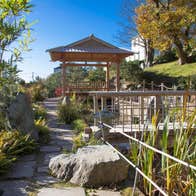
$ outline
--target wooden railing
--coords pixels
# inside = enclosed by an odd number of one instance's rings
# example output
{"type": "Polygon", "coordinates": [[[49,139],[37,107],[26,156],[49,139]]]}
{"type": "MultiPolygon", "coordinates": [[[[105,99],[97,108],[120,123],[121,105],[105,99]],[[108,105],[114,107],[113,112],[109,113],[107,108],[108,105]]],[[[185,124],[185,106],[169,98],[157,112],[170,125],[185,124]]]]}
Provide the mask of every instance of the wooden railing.
{"type": "Polygon", "coordinates": [[[93,81],[95,82],[89,81],[83,81],[81,82],[78,81],[74,82],[66,82],[65,91],[69,91],[82,90],[108,90],[106,89],[110,90],[107,87],[107,85],[105,81],[93,81]]]}

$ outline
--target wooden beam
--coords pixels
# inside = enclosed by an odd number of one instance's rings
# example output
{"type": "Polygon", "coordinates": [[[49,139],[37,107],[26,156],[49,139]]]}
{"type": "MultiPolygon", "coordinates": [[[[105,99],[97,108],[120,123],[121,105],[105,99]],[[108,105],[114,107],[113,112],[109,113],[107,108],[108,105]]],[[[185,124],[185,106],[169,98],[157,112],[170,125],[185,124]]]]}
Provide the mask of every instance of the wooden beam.
{"type": "Polygon", "coordinates": [[[106,64],[95,64],[81,63],[63,63],[64,66],[81,66],[85,67],[88,66],[101,67],[105,67],[108,65],[106,64]]]}

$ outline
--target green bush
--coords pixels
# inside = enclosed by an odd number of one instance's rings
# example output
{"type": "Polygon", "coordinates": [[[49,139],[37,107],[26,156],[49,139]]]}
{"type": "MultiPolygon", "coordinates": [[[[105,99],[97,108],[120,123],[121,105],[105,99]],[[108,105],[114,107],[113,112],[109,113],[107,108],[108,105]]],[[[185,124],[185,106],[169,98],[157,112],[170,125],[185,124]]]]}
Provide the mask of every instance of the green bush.
{"type": "Polygon", "coordinates": [[[71,103],[69,104],[63,104],[59,105],[58,110],[58,118],[60,122],[61,120],[61,122],[70,124],[75,120],[79,118],[80,113],[80,109],[77,104],[73,104],[71,103]]]}
{"type": "Polygon", "coordinates": [[[35,121],[35,126],[38,132],[39,136],[39,143],[46,144],[50,141],[50,139],[49,128],[48,128],[44,119],[40,119],[35,121]]]}
{"type": "Polygon", "coordinates": [[[89,145],[98,145],[104,143],[100,140],[97,140],[93,135],[92,133],[88,142],[86,142],[84,141],[82,136],[83,132],[82,132],[80,133],[73,138],[73,144],[72,151],[75,152],[78,150],[76,149],[89,145]]]}
{"type": "Polygon", "coordinates": [[[39,102],[44,101],[45,97],[46,99],[48,95],[48,92],[45,86],[40,82],[35,83],[31,84],[31,85],[27,90],[30,95],[31,98],[33,103],[35,103],[39,102]]]}
{"type": "Polygon", "coordinates": [[[78,120],[74,120],[72,124],[72,126],[74,130],[76,133],[77,134],[85,130],[83,129],[88,126],[84,120],[82,119],[76,119],[78,120]]]}
{"type": "Polygon", "coordinates": [[[42,106],[37,104],[33,104],[33,108],[34,118],[36,120],[42,119],[46,119],[47,114],[46,109],[42,106]]]}

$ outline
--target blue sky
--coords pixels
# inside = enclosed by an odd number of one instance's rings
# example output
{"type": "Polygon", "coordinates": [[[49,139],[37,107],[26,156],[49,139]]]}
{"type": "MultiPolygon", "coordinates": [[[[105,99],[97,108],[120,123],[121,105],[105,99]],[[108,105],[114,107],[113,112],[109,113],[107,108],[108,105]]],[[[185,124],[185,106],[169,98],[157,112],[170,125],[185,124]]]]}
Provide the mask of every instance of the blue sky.
{"type": "Polygon", "coordinates": [[[89,35],[93,33],[94,35],[111,43],[118,46],[122,46],[117,41],[115,37],[120,29],[120,27],[118,23],[122,20],[121,16],[121,12],[122,4],[123,0],[33,0],[31,1],[34,6],[32,13],[28,17],[29,21],[38,21],[33,27],[32,37],[36,40],[29,46],[32,50],[24,55],[24,61],[18,67],[21,71],[20,76],[27,81],[32,80],[32,71],[37,76],[45,77],[52,73],[54,67],[58,66],[59,63],[50,62],[49,54],[45,52],[45,50],[54,47],[65,45],[72,42],[76,41],[89,35]]]}

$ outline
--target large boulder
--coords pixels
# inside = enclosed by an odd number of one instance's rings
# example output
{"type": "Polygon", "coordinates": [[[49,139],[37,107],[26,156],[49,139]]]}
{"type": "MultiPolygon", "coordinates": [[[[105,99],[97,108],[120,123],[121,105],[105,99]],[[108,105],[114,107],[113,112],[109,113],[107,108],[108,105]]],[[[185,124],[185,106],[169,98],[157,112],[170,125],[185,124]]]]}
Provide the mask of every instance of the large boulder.
{"type": "Polygon", "coordinates": [[[38,138],[38,133],[34,125],[34,119],[33,115],[32,108],[31,104],[27,95],[22,93],[19,93],[14,100],[13,100],[8,109],[8,116],[11,127],[20,131],[25,134],[30,134],[33,139],[37,140],[38,138]]]}
{"type": "Polygon", "coordinates": [[[96,187],[114,184],[118,183],[127,178],[128,172],[128,166],[126,162],[110,147],[106,145],[97,145],[93,146],[88,146],[81,148],[74,154],[61,154],[51,159],[49,165],[50,170],[52,175],[65,181],[70,181],[71,183],[89,187],[96,187]]]}

